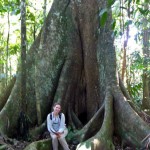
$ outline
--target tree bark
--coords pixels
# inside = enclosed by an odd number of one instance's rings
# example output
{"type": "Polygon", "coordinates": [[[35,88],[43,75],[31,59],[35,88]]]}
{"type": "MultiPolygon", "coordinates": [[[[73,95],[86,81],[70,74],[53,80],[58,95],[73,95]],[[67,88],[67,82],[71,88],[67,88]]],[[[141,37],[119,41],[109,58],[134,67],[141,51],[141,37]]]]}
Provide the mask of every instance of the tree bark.
{"type": "Polygon", "coordinates": [[[43,13],[43,17],[45,21],[46,17],[46,12],[47,8],[46,10],[47,0],[44,0],[43,13]]]}
{"type": "Polygon", "coordinates": [[[8,75],[9,65],[9,56],[10,58],[9,53],[9,45],[10,31],[10,13],[9,10],[7,14],[8,24],[8,28],[7,39],[6,52],[6,66],[5,70],[6,70],[5,74],[6,74],[5,82],[5,86],[7,86],[9,74],[8,75]]]}
{"type": "Polygon", "coordinates": [[[0,94],[0,110],[3,108],[9,97],[11,93],[11,92],[16,80],[16,77],[13,77],[8,84],[8,86],[7,86],[5,90],[5,87],[2,91],[1,89],[2,92],[0,94]]]}
{"type": "MultiPolygon", "coordinates": [[[[129,33],[130,27],[129,29],[129,24],[128,22],[126,29],[127,27],[126,31],[123,23],[123,34],[125,34],[124,37],[123,49],[123,53],[122,68],[122,80],[124,81],[126,70],[127,65],[126,62],[127,64],[126,58],[127,60],[127,51],[128,45],[129,33]]],[[[132,2],[128,1],[127,11],[127,15],[129,19],[130,17],[130,3],[132,2]]],[[[123,12],[123,7],[122,10],[123,12]]]]}
{"type": "MultiPolygon", "coordinates": [[[[125,94],[129,99],[129,96],[122,85],[122,91],[120,90],[119,81],[117,75],[115,50],[113,45],[113,41],[111,27],[111,10],[108,11],[108,17],[104,27],[99,26],[99,19],[98,12],[107,6],[107,1],[85,0],[81,1],[75,0],[54,0],[52,6],[39,35],[33,44],[27,55],[27,74],[26,78],[27,90],[27,114],[31,122],[31,127],[35,126],[38,121],[37,115],[30,115],[33,114],[37,114],[36,102],[38,98],[39,105],[41,109],[41,124],[38,128],[31,130],[35,135],[42,132],[46,125],[45,121],[48,113],[52,110],[52,104],[59,101],[62,105],[62,110],[66,116],[67,124],[71,125],[72,131],[72,137],[70,131],[70,140],[78,139],[80,144],[79,144],[78,149],[80,149],[84,146],[91,148],[92,150],[105,149],[114,149],[113,138],[114,134],[121,137],[122,141],[126,141],[123,143],[129,143],[134,147],[139,148],[147,143],[147,139],[143,144],[142,140],[150,133],[150,128],[135,112],[124,97],[125,94]]],[[[20,91],[19,87],[21,82],[19,74],[8,101],[0,113],[0,133],[10,136],[15,136],[17,133],[17,120],[19,115],[20,107],[18,103],[20,99],[20,91]]]]}
{"type": "Polygon", "coordinates": [[[23,0],[21,2],[21,88],[20,86],[21,90],[21,107],[23,112],[25,113],[27,108],[26,107],[26,43],[27,45],[26,36],[26,2],[27,1],[23,0]]]}
{"type": "MultiPolygon", "coordinates": [[[[149,36],[150,29],[144,29],[143,34],[143,54],[144,58],[143,67],[144,65],[143,74],[143,96],[142,105],[143,109],[149,109],[150,107],[150,82],[149,78],[150,79],[148,70],[150,54],[149,49],[149,44],[150,34],[149,36]]],[[[148,21],[144,20],[146,21],[145,24],[147,24],[146,22],[148,21]]]]}

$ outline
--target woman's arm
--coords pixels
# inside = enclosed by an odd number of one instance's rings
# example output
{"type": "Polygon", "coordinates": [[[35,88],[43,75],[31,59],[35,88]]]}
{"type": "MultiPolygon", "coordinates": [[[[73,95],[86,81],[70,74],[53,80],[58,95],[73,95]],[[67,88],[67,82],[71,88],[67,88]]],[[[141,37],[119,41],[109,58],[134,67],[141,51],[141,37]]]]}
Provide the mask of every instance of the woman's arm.
{"type": "Polygon", "coordinates": [[[56,133],[53,128],[52,125],[52,120],[50,118],[50,114],[48,114],[47,119],[47,127],[48,131],[55,134],[56,133]]]}
{"type": "Polygon", "coordinates": [[[63,113],[61,113],[61,117],[60,126],[58,132],[61,133],[65,130],[66,127],[65,122],[65,117],[63,113]]]}

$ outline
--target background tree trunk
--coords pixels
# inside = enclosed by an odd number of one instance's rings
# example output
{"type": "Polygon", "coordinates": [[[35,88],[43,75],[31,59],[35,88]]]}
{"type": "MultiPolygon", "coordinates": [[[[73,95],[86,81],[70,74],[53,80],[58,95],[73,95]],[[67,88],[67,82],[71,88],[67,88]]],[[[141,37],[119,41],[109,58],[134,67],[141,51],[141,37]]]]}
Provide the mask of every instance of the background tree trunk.
{"type": "Polygon", "coordinates": [[[20,78],[21,76],[20,93],[20,103],[19,103],[21,111],[20,109],[20,112],[18,120],[17,118],[18,135],[23,138],[26,139],[28,135],[28,123],[26,114],[27,112],[27,108],[26,91],[26,49],[27,45],[26,34],[26,0],[21,0],[21,67],[20,74],[21,72],[20,78]]]}
{"type": "Polygon", "coordinates": [[[21,88],[20,86],[21,90],[21,107],[23,112],[25,113],[27,108],[26,107],[26,47],[27,43],[26,38],[26,2],[27,1],[23,0],[21,2],[21,88]]]}
{"type": "Polygon", "coordinates": [[[46,18],[46,12],[47,8],[46,10],[47,0],[44,0],[43,13],[44,21],[46,18]]]}
{"type": "MultiPolygon", "coordinates": [[[[128,41],[129,37],[129,30],[130,30],[129,26],[129,22],[128,21],[127,26],[125,31],[125,26],[123,22],[123,34],[125,34],[124,37],[123,49],[123,53],[122,68],[122,73],[121,76],[122,74],[122,79],[124,82],[126,70],[127,65],[126,61],[127,57],[128,41]]],[[[130,5],[131,1],[128,1],[127,9],[126,12],[127,10],[127,15],[130,20],[130,5]]],[[[124,14],[123,11],[123,10],[124,9],[122,5],[122,16],[124,14]]],[[[122,4],[123,6],[123,1],[122,4]]],[[[122,19],[124,19],[123,17],[122,19]]]]}
{"type": "MultiPolygon", "coordinates": [[[[143,34],[143,54],[144,58],[143,65],[144,66],[143,73],[143,98],[142,105],[143,109],[150,109],[150,73],[148,71],[149,66],[150,64],[149,65],[150,51],[149,49],[150,45],[149,47],[150,41],[149,43],[150,37],[150,29],[147,27],[148,23],[147,18],[144,18],[143,21],[144,25],[143,34]]],[[[148,6],[145,6],[145,10],[147,8],[148,10],[148,6]]]]}
{"type": "Polygon", "coordinates": [[[149,109],[150,107],[150,87],[149,89],[150,85],[149,87],[150,83],[148,69],[149,64],[148,60],[149,62],[149,55],[150,57],[149,52],[149,41],[150,37],[149,34],[150,30],[148,29],[147,29],[143,31],[143,49],[144,61],[143,66],[144,64],[143,77],[143,97],[142,106],[144,110],[144,108],[147,109],[145,108],[149,109]]]}
{"type": "Polygon", "coordinates": [[[5,81],[5,87],[7,87],[8,79],[8,75],[9,77],[8,73],[9,59],[9,43],[10,29],[10,21],[9,16],[10,18],[9,14],[10,16],[9,12],[9,10],[7,15],[8,23],[8,28],[7,39],[6,52],[6,63],[5,72],[6,76],[5,81]]]}

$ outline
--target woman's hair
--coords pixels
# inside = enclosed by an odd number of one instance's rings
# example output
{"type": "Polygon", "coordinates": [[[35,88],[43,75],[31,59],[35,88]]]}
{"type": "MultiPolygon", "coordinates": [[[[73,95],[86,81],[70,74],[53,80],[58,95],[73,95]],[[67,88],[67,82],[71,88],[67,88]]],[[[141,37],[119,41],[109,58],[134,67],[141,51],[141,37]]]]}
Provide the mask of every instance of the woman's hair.
{"type": "Polygon", "coordinates": [[[53,107],[57,106],[55,105],[60,105],[60,106],[62,105],[58,102],[57,102],[55,103],[54,103],[53,107]]]}

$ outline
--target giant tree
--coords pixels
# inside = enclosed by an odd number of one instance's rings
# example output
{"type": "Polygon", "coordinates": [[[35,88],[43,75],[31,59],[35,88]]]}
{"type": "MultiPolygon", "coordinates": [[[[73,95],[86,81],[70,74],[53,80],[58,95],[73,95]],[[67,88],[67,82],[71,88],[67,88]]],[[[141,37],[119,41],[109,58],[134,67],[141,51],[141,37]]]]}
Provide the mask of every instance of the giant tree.
{"type": "MultiPolygon", "coordinates": [[[[99,12],[108,6],[106,0],[96,1],[98,0],[54,0],[52,6],[39,35],[34,42],[30,50],[28,51],[26,61],[27,77],[26,81],[27,103],[27,113],[31,121],[31,127],[35,126],[37,123],[37,104],[41,115],[41,121],[44,122],[48,114],[51,110],[52,104],[57,101],[61,103],[63,111],[66,115],[68,124],[72,126],[72,130],[79,129],[72,135],[72,139],[78,139],[80,143],[78,150],[87,147],[95,150],[98,149],[113,149],[114,147],[112,137],[115,135],[119,136],[124,143],[128,143],[132,146],[138,148],[144,146],[148,141],[148,136],[150,129],[148,125],[141,118],[136,111],[132,104],[127,102],[130,98],[117,74],[116,65],[115,50],[113,44],[113,40],[111,28],[111,10],[107,9],[107,20],[104,27],[99,25],[99,12]]],[[[18,73],[16,82],[8,99],[7,102],[0,113],[0,133],[10,136],[17,136],[17,125],[20,109],[19,100],[20,102],[20,91],[19,87],[21,83],[19,71],[18,73]]],[[[39,128],[45,124],[43,123],[39,128]]]]}

